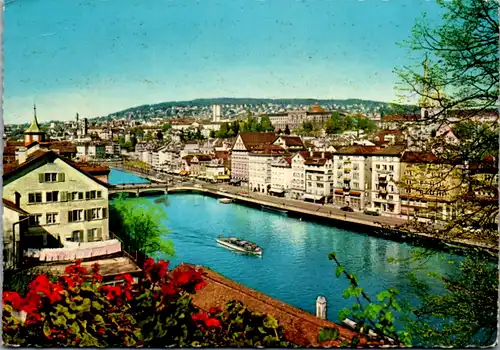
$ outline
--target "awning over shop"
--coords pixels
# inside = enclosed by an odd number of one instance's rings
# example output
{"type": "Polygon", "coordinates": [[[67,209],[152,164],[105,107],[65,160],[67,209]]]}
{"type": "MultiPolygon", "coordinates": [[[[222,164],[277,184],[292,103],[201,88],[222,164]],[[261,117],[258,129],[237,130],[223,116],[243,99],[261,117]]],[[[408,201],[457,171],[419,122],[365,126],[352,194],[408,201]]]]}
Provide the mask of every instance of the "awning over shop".
{"type": "Polygon", "coordinates": [[[181,171],[180,170],[179,175],[184,176],[188,175],[190,173],[187,171],[183,171],[185,170],[181,171]]]}
{"type": "Polygon", "coordinates": [[[344,193],[344,191],[342,190],[335,190],[335,194],[343,195],[344,193]]]}
{"type": "Polygon", "coordinates": [[[284,191],[283,189],[279,188],[272,188],[268,191],[276,193],[283,193],[284,191]]]}
{"type": "Polygon", "coordinates": [[[216,177],[218,178],[216,179],[223,180],[228,180],[231,178],[227,175],[220,175],[216,177]]]}
{"type": "Polygon", "coordinates": [[[308,193],[304,194],[304,198],[314,200],[319,200],[323,198],[325,196],[320,195],[306,194],[308,193]]]}
{"type": "Polygon", "coordinates": [[[352,196],[357,196],[357,197],[361,196],[361,192],[351,191],[349,194],[352,196]]]}

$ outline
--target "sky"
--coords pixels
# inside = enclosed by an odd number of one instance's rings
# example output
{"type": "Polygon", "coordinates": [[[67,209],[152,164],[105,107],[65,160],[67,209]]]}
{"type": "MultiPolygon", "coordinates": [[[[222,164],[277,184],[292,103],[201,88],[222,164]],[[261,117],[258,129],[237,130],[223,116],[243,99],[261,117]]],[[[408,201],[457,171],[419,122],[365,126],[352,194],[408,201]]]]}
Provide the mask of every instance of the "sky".
{"type": "Polygon", "coordinates": [[[397,79],[393,69],[410,63],[407,50],[395,44],[410,37],[412,25],[425,12],[437,21],[439,6],[432,0],[119,0],[8,0],[5,8],[4,51],[4,123],[31,122],[35,102],[39,121],[74,119],[76,113],[88,117],[102,116],[137,105],[202,98],[228,97],[341,99],[354,98],[393,101],[395,97],[394,85],[397,79]]]}

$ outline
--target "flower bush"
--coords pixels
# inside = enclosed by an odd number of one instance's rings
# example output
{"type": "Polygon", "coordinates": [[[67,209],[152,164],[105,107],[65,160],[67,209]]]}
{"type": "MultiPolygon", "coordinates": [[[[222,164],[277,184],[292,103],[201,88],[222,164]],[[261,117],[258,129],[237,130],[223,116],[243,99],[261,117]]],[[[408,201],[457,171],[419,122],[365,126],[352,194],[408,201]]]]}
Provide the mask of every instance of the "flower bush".
{"type": "Polygon", "coordinates": [[[168,262],[161,260],[157,262],[147,258],[139,284],[135,284],[132,277],[128,274],[117,277],[119,284],[103,286],[98,264],[93,265],[92,271],[88,271],[78,262],[68,267],[55,283],[49,280],[45,274],[38,275],[29,285],[29,290],[24,297],[15,292],[3,291],[3,340],[6,345],[49,347],[135,347],[139,346],[158,347],[228,347],[253,347],[258,346],[273,347],[294,346],[285,340],[282,328],[273,317],[252,312],[239,302],[229,302],[224,309],[212,308],[207,312],[198,310],[191,302],[191,295],[206,285],[202,271],[184,265],[169,273],[168,262]]]}

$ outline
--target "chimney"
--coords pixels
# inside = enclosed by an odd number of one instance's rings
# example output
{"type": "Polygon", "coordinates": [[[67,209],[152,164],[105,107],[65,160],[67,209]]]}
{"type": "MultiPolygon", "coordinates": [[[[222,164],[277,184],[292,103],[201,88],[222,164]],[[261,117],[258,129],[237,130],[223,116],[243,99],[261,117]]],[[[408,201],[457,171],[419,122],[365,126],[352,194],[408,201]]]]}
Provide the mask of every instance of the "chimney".
{"type": "Polygon", "coordinates": [[[321,152],[321,158],[324,158],[325,156],[325,152],[323,152],[325,151],[321,152]]]}
{"type": "Polygon", "coordinates": [[[15,204],[16,208],[20,209],[21,194],[17,192],[15,192],[15,204]]]}

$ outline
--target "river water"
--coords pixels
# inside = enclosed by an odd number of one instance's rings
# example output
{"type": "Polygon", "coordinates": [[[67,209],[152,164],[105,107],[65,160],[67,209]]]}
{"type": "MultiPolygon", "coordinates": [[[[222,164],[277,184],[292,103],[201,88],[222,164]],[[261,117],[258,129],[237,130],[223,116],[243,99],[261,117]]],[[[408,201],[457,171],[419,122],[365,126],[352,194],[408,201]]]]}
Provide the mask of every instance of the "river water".
{"type": "MultiPolygon", "coordinates": [[[[328,319],[338,322],[338,314],[341,309],[353,304],[353,300],[345,300],[342,295],[348,284],[345,278],[336,278],[334,262],[328,260],[328,253],[335,251],[339,260],[344,264],[347,271],[356,275],[362,288],[370,295],[374,295],[388,288],[397,288],[403,296],[409,295],[412,290],[406,275],[417,267],[410,262],[388,263],[387,258],[407,258],[412,247],[408,244],[396,242],[368,235],[368,232],[356,232],[337,228],[309,221],[302,221],[279,214],[235,204],[221,204],[214,198],[198,194],[170,194],[166,203],[155,203],[164,207],[165,217],[162,223],[169,231],[165,238],[174,242],[176,253],[175,257],[156,256],[170,260],[173,267],[182,262],[202,265],[238,282],[311,313],[315,313],[315,300],[320,295],[325,295],[328,303],[328,319]],[[219,234],[232,235],[255,242],[265,249],[262,258],[238,254],[217,245],[215,239],[219,234]]],[[[448,254],[435,255],[424,264],[424,269],[417,273],[423,276],[429,271],[445,274],[453,270],[448,261],[460,261],[460,257],[448,254]]],[[[137,183],[142,180],[132,174],[112,170],[109,183],[137,183]]],[[[143,198],[153,202],[161,196],[143,198]]],[[[129,201],[138,201],[131,197],[129,201]]]]}

